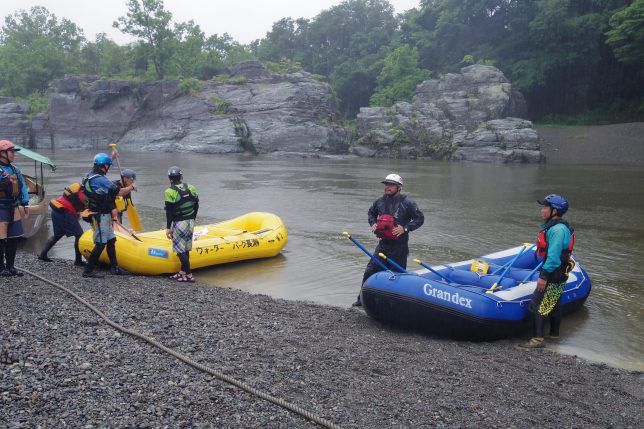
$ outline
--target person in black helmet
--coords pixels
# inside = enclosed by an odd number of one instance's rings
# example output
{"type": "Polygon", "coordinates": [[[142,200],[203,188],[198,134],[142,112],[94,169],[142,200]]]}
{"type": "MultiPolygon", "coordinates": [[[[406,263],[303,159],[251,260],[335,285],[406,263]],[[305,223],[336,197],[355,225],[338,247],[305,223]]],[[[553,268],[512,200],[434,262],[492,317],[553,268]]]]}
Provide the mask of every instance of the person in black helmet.
{"type": "Polygon", "coordinates": [[[571,267],[571,256],[574,245],[574,229],[561,217],[567,212],[569,205],[566,199],[560,195],[552,194],[537,202],[542,206],[540,212],[541,217],[544,222],[538,237],[536,255],[544,260],[534,293],[529,306],[534,318],[534,336],[527,342],[519,345],[525,348],[545,348],[544,327],[547,318],[550,322],[549,338],[559,338],[562,315],[560,300],[568,278],[568,273],[571,267]]]}
{"type": "MultiPolygon", "coordinates": [[[[373,203],[368,212],[368,221],[371,226],[372,231],[380,240],[374,252],[374,256],[378,257],[379,252],[385,254],[388,260],[392,260],[402,267],[406,268],[409,249],[408,245],[409,233],[421,227],[424,222],[424,216],[414,201],[401,193],[403,180],[401,176],[391,173],[382,182],[384,186],[384,194],[373,203]]],[[[372,275],[384,269],[372,259],[370,259],[363,276],[362,285],[372,275]]],[[[360,293],[352,306],[357,307],[362,306],[360,293]]],[[[382,261],[387,266],[394,271],[398,270],[386,261],[382,261]]]]}
{"type": "Polygon", "coordinates": [[[171,166],[168,171],[168,177],[170,181],[170,187],[165,190],[166,230],[166,235],[168,239],[172,240],[173,250],[177,255],[181,263],[181,270],[169,278],[182,282],[194,282],[194,277],[191,271],[189,257],[189,253],[192,248],[192,242],[195,219],[197,215],[199,204],[199,200],[196,188],[189,184],[182,182],[183,177],[181,169],[176,166],[171,166]]]}

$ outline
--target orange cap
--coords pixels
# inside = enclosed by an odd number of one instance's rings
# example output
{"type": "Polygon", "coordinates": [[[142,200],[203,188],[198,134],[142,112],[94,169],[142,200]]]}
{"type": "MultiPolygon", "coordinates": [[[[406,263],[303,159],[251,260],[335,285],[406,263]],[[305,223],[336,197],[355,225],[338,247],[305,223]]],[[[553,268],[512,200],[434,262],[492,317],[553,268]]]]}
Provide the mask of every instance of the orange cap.
{"type": "Polygon", "coordinates": [[[6,151],[12,149],[15,151],[19,151],[20,149],[15,147],[15,144],[12,142],[8,140],[0,140],[0,151],[6,151]]]}

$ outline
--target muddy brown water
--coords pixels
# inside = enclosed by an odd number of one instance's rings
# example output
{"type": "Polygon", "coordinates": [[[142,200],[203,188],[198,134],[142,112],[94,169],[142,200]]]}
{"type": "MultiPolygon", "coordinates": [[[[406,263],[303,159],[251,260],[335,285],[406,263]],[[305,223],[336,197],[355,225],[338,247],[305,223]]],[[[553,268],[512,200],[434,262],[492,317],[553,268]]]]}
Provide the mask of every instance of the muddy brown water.
{"type": "MultiPolygon", "coordinates": [[[[564,165],[504,165],[358,159],[311,159],[126,152],[122,154],[121,166],[136,170],[139,192],[132,195],[145,230],[164,229],[163,192],[167,185],[166,171],[171,164],[183,167],[185,180],[197,186],[201,200],[198,224],[214,223],[252,211],[274,212],[285,221],[290,239],[282,254],[274,258],[215,267],[195,272],[199,282],[287,299],[312,301],[321,304],[348,307],[355,299],[367,257],[340,233],[348,231],[368,248],[375,248],[376,241],[370,232],[366,217],[368,207],[382,192],[380,181],[388,172],[399,172],[405,179],[404,192],[414,199],[426,216],[425,226],[411,234],[409,266],[415,256],[431,264],[459,261],[534,240],[540,221],[536,199],[553,192],[564,194],[572,205],[566,216],[576,229],[576,256],[589,273],[593,284],[591,295],[581,311],[564,319],[561,340],[551,346],[561,352],[633,370],[644,370],[644,338],[641,334],[644,318],[644,167],[564,165]]],[[[45,152],[58,166],[57,173],[47,174],[47,191],[50,197],[58,196],[64,187],[80,178],[88,171],[94,152],[76,151],[45,152]]],[[[49,254],[53,257],[73,259],[72,238],[62,240],[49,254]]],[[[25,250],[35,251],[41,247],[51,230],[49,225],[24,244],[25,250]]],[[[114,167],[108,176],[116,180],[119,171],[114,167]]]]}

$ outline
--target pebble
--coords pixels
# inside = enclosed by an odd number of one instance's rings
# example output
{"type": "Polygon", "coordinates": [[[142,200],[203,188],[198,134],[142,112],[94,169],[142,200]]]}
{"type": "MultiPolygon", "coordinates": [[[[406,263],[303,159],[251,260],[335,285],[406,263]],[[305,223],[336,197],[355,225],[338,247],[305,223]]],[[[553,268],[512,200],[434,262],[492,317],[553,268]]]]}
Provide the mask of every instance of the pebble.
{"type": "MultiPolygon", "coordinates": [[[[287,400],[344,428],[453,427],[473,428],[484,427],[644,427],[642,374],[596,364],[545,349],[534,353],[516,348],[517,339],[479,343],[459,342],[391,329],[369,318],[366,314],[347,309],[248,294],[242,291],[198,285],[185,285],[160,277],[127,276],[85,280],[70,261],[41,262],[33,255],[20,252],[16,264],[60,283],[96,306],[111,319],[133,330],[146,334],[205,365],[263,391],[287,400]],[[556,411],[547,403],[556,400],[556,411]]],[[[316,425],[302,417],[194,369],[137,338],[116,331],[67,294],[26,274],[19,281],[14,278],[0,281],[0,427],[64,427],[62,419],[76,427],[215,427],[312,428],[316,425]]]]}

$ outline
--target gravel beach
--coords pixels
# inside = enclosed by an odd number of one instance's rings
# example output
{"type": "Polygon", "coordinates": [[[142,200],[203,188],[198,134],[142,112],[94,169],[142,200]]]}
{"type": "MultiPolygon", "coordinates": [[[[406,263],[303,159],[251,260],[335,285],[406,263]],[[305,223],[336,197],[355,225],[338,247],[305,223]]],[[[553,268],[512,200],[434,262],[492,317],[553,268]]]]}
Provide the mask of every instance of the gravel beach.
{"type": "MultiPolygon", "coordinates": [[[[149,336],[203,364],[314,413],[342,427],[366,428],[479,427],[606,427],[637,428],[644,427],[644,378],[641,373],[630,372],[543,350],[523,350],[516,347],[517,339],[487,343],[458,342],[398,331],[375,322],[360,311],[284,300],[195,284],[182,284],[161,277],[111,276],[85,283],[80,269],[65,259],[45,264],[30,254],[19,253],[17,265],[69,288],[94,305],[115,322],[149,336]]],[[[66,293],[29,275],[0,279],[0,428],[104,427],[222,427],[315,428],[317,424],[190,367],[139,339],[118,332],[66,293]]]]}

